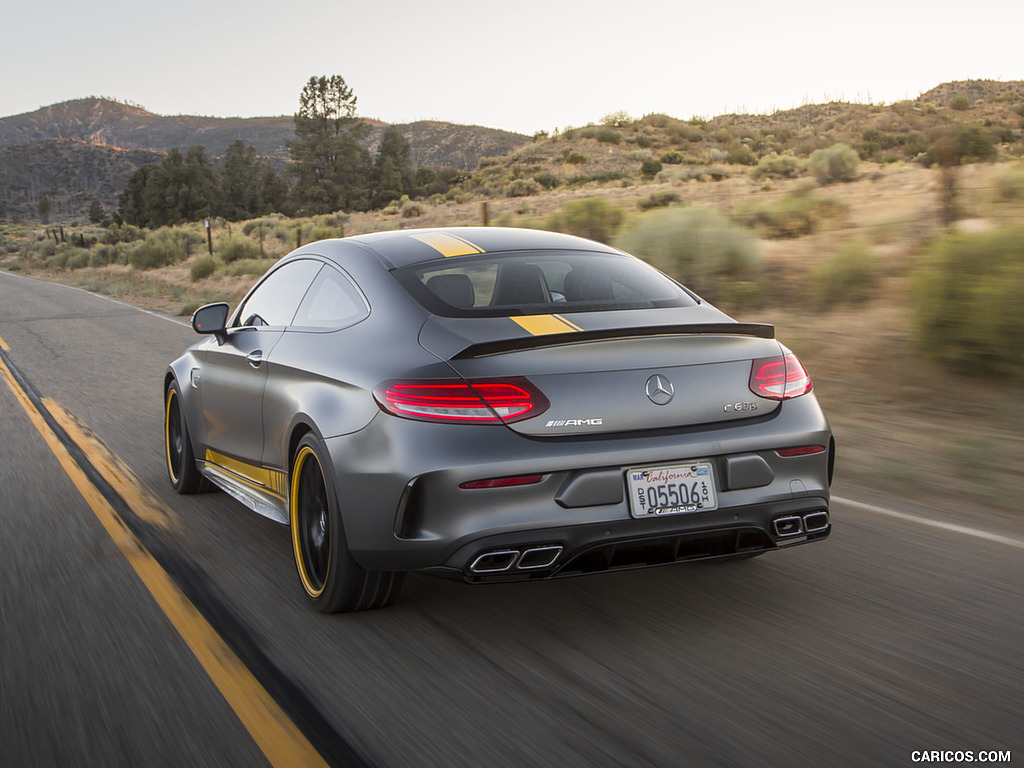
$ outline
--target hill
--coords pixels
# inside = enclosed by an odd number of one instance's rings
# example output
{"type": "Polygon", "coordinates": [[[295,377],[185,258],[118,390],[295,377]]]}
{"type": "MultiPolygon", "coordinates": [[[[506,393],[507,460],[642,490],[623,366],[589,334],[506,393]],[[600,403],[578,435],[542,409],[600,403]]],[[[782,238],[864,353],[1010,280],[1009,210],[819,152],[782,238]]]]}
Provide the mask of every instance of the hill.
{"type": "MultiPolygon", "coordinates": [[[[0,118],[0,216],[15,217],[33,216],[40,196],[49,194],[55,205],[54,215],[82,216],[94,199],[112,211],[128,177],[139,165],[158,161],[168,150],[202,144],[213,157],[220,157],[232,143],[240,139],[280,167],[289,162],[285,141],[294,136],[293,117],[224,118],[191,116],[160,116],[137,106],[93,97],[55,104],[30,113],[0,118]]],[[[437,168],[452,166],[461,170],[473,170],[482,156],[503,155],[529,140],[526,136],[496,129],[429,121],[397,125],[410,143],[413,165],[437,168]]],[[[371,128],[366,145],[374,153],[388,124],[368,119],[371,128]]]]}

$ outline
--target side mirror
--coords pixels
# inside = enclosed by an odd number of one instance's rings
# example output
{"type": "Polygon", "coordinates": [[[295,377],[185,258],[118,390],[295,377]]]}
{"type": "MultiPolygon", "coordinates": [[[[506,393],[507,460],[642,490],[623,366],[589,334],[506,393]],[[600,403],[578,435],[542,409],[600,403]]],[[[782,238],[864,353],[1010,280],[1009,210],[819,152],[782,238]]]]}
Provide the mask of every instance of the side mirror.
{"type": "Polygon", "coordinates": [[[226,339],[226,324],[230,306],[226,303],[221,302],[206,305],[201,307],[194,312],[191,319],[193,330],[199,334],[214,334],[222,345],[226,339]]]}

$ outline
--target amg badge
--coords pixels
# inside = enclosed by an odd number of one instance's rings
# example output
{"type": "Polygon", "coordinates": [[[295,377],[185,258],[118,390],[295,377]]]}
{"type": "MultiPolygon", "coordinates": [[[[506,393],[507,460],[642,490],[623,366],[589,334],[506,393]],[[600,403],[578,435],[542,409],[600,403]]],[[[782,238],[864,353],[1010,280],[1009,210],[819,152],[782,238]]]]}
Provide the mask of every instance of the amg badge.
{"type": "Polygon", "coordinates": [[[603,418],[591,418],[589,419],[550,420],[544,425],[549,428],[565,427],[570,426],[599,426],[603,424],[603,418]]]}

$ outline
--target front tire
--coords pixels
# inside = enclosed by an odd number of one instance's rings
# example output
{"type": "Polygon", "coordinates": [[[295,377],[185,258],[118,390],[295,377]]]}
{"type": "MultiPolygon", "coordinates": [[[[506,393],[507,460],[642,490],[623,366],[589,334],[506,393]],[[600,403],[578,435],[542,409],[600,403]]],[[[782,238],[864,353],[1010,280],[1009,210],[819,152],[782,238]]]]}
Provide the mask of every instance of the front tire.
{"type": "Polygon", "coordinates": [[[177,382],[173,380],[165,393],[165,456],[169,479],[175,491],[180,494],[189,494],[203,492],[211,488],[211,484],[199,471],[196,465],[189,432],[181,404],[182,402],[177,382]]]}
{"type": "Polygon", "coordinates": [[[313,434],[307,434],[299,444],[291,467],[289,500],[291,532],[294,558],[301,583],[314,608],[323,613],[348,612],[385,607],[397,600],[404,578],[404,572],[367,571],[356,562],[349,551],[343,528],[338,499],[326,457],[326,452],[313,434]]]}

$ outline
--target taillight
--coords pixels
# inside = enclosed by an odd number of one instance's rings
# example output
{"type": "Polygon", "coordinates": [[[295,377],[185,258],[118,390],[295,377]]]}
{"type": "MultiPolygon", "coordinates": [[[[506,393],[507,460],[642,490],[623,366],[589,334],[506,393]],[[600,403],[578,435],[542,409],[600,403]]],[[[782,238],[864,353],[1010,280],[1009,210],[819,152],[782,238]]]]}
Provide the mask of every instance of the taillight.
{"type": "Polygon", "coordinates": [[[412,419],[440,422],[485,423],[509,423],[538,415],[549,407],[549,401],[525,378],[466,380],[394,380],[385,382],[375,389],[374,394],[381,407],[392,414],[412,419]]]}
{"type": "Polygon", "coordinates": [[[519,476],[507,477],[465,482],[458,486],[462,489],[481,489],[498,488],[537,484],[543,479],[543,475],[525,475],[519,476]]]}
{"type": "Polygon", "coordinates": [[[813,387],[812,381],[801,363],[793,353],[789,352],[784,355],[768,358],[761,358],[753,361],[749,383],[750,390],[756,395],[775,400],[785,400],[801,396],[811,391],[813,387]]]}

